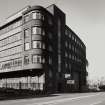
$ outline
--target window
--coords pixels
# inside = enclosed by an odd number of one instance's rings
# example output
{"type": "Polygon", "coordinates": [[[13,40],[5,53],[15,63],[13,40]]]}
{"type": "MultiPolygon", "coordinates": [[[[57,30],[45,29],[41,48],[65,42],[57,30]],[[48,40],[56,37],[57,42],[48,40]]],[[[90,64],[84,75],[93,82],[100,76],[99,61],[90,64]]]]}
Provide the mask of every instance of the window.
{"type": "Polygon", "coordinates": [[[25,56],[24,59],[24,64],[29,64],[29,56],[25,56]]]}
{"type": "Polygon", "coordinates": [[[65,67],[68,68],[68,65],[66,61],[65,63],[65,67]]]}
{"type": "Polygon", "coordinates": [[[42,34],[44,37],[45,33],[45,32],[42,28],[42,34]]]}
{"type": "Polygon", "coordinates": [[[48,23],[51,25],[53,25],[53,22],[51,17],[48,18],[48,23]]]}
{"type": "Polygon", "coordinates": [[[29,42],[25,43],[25,50],[29,50],[30,49],[29,42]]]}
{"type": "Polygon", "coordinates": [[[41,63],[42,59],[41,60],[41,56],[38,55],[37,58],[37,63],[41,63]]]}
{"type": "Polygon", "coordinates": [[[33,63],[37,63],[37,55],[33,55],[32,59],[33,63]]]}
{"type": "Polygon", "coordinates": [[[41,63],[42,61],[42,57],[39,55],[33,55],[32,60],[33,63],[41,63]]]}
{"type": "Polygon", "coordinates": [[[52,39],[53,37],[51,31],[49,34],[49,39],[52,39]]]}
{"type": "Polygon", "coordinates": [[[65,57],[69,56],[68,55],[66,51],[65,53],[65,57]]]}
{"type": "Polygon", "coordinates": [[[43,19],[44,18],[42,14],[39,12],[33,12],[32,14],[32,18],[35,19],[43,19]]]}
{"type": "Polygon", "coordinates": [[[32,34],[41,34],[41,27],[32,27],[32,34]]]}
{"type": "Polygon", "coordinates": [[[49,70],[49,77],[52,78],[52,72],[53,71],[49,70]]]}
{"type": "Polygon", "coordinates": [[[74,46],[72,46],[72,50],[74,51],[74,46]]]}
{"type": "Polygon", "coordinates": [[[30,37],[29,36],[29,29],[25,29],[24,32],[25,39],[26,38],[30,37]]]}
{"type": "Polygon", "coordinates": [[[42,45],[43,50],[44,49],[46,48],[45,43],[42,44],[42,45]]]}
{"type": "Polygon", "coordinates": [[[28,15],[24,17],[24,21],[26,22],[29,21],[29,16],[28,15]]]}
{"type": "Polygon", "coordinates": [[[71,71],[71,64],[69,64],[69,68],[71,71]]]}
{"type": "Polygon", "coordinates": [[[52,60],[50,56],[49,59],[49,64],[52,64],[52,60]]]}
{"type": "Polygon", "coordinates": [[[53,51],[52,46],[49,45],[49,51],[53,51]]]}
{"type": "Polygon", "coordinates": [[[68,35],[68,31],[66,29],[65,31],[65,35],[68,35]]]}
{"type": "Polygon", "coordinates": [[[68,46],[68,44],[66,40],[65,45],[67,48],[68,46]]]}
{"type": "Polygon", "coordinates": [[[74,40],[74,36],[72,36],[72,40],[74,40]]]}
{"type": "Polygon", "coordinates": [[[20,59],[18,59],[18,66],[22,66],[22,60],[20,59]]]}
{"type": "Polygon", "coordinates": [[[71,44],[69,44],[69,49],[71,49],[71,44]]]}
{"type": "Polygon", "coordinates": [[[71,59],[71,54],[69,54],[69,58],[71,59]]]}
{"type": "Polygon", "coordinates": [[[41,48],[42,43],[40,42],[42,41],[33,41],[32,43],[32,47],[35,48],[41,48]]]}
{"type": "Polygon", "coordinates": [[[72,55],[72,60],[74,60],[74,55],[72,55]]]}

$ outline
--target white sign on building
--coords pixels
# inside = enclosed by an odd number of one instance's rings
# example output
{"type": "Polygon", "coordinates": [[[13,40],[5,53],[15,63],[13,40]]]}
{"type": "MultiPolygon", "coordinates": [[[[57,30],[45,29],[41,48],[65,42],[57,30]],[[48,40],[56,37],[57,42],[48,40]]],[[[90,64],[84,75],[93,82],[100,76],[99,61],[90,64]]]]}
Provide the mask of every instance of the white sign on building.
{"type": "Polygon", "coordinates": [[[75,84],[75,80],[67,80],[67,84],[75,84]]]}
{"type": "Polygon", "coordinates": [[[71,74],[65,74],[65,78],[70,78],[71,76],[71,74]]]}

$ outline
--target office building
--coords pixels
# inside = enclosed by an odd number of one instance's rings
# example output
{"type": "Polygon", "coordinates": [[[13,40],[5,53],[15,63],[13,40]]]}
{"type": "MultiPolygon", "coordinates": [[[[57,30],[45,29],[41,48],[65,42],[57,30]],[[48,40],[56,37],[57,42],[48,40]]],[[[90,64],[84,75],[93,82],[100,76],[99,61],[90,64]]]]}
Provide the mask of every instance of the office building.
{"type": "Polygon", "coordinates": [[[49,92],[54,92],[58,91],[62,92],[71,91],[81,91],[85,89],[86,85],[86,78],[87,74],[86,67],[86,48],[84,44],[78,36],[66,25],[66,20],[65,22],[66,17],[65,13],[59,9],[56,5],[53,4],[46,8],[39,6],[28,6],[7,18],[1,25],[0,28],[0,87],[3,88],[25,89],[36,90],[43,90],[49,92]]]}

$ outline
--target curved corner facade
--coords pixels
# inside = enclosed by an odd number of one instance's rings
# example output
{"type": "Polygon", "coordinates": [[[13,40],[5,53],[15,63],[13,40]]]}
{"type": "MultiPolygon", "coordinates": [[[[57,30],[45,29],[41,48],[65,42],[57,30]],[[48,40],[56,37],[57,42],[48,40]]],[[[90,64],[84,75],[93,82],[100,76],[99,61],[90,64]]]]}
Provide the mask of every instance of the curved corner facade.
{"type": "Polygon", "coordinates": [[[46,8],[39,6],[37,6],[29,7],[12,16],[9,20],[0,27],[0,87],[7,88],[21,89],[42,90],[49,92],[53,92],[60,91],[64,92],[67,91],[79,91],[86,87],[86,82],[86,48],[82,41],[80,39],[70,28],[66,26],[65,21],[65,15],[57,6],[53,5],[50,6],[46,8]]]}

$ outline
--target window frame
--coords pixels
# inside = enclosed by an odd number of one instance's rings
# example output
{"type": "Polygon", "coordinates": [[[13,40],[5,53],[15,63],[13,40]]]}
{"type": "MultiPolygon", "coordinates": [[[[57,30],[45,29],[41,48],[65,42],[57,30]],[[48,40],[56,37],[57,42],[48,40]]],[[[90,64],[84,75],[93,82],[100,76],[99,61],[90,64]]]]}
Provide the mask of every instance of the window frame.
{"type": "Polygon", "coordinates": [[[41,49],[42,48],[42,41],[39,41],[39,40],[34,40],[32,41],[32,47],[33,49],[41,49]],[[36,46],[34,47],[34,46],[36,46]],[[35,45],[34,44],[35,44],[35,45]]]}
{"type": "Polygon", "coordinates": [[[25,23],[29,21],[29,15],[25,15],[24,17],[24,21],[25,23]]]}
{"type": "Polygon", "coordinates": [[[43,14],[39,11],[33,11],[32,14],[32,19],[44,20],[44,18],[43,14]]]}
{"type": "Polygon", "coordinates": [[[32,63],[35,64],[42,64],[43,62],[42,56],[41,55],[33,54],[32,57],[32,63]],[[34,57],[35,57],[35,58],[34,59],[34,57]]]}
{"type": "Polygon", "coordinates": [[[30,43],[28,42],[27,41],[24,45],[24,50],[26,51],[30,49],[30,43]],[[27,49],[27,44],[29,44],[28,47],[27,49]]]}
{"type": "Polygon", "coordinates": [[[24,62],[25,66],[27,64],[29,64],[29,55],[25,55],[27,56],[24,56],[24,62]]]}
{"type": "Polygon", "coordinates": [[[42,33],[42,28],[38,26],[33,26],[31,30],[32,31],[32,35],[42,35],[43,31],[42,33]],[[34,28],[36,28],[35,30],[34,32],[34,28]]]}
{"type": "Polygon", "coordinates": [[[29,28],[25,29],[24,30],[24,38],[29,38],[29,32],[29,28]],[[28,32],[28,35],[25,34],[27,34],[28,32]]]}

